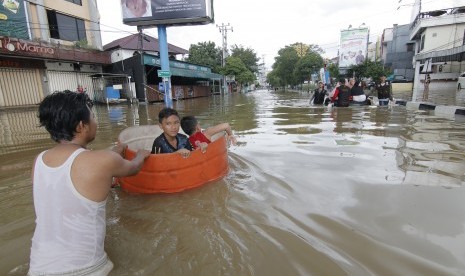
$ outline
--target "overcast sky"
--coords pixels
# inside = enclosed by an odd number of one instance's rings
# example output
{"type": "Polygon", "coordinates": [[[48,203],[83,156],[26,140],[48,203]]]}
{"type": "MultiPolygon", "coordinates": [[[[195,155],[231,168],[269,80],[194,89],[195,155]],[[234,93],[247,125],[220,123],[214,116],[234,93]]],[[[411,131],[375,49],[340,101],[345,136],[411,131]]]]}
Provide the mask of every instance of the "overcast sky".
{"type": "MultiPolygon", "coordinates": [[[[396,24],[410,24],[413,0],[379,0],[353,0],[349,1],[333,0],[214,0],[214,7],[215,23],[199,26],[167,27],[167,33],[168,43],[181,47],[188,50],[191,44],[207,41],[212,41],[221,48],[222,38],[217,25],[230,23],[234,31],[229,31],[227,36],[228,48],[234,44],[253,49],[259,58],[264,57],[266,66],[270,68],[279,49],[296,42],[320,45],[325,51],[324,57],[331,58],[337,56],[340,35],[340,31],[347,28],[351,25],[356,28],[363,24],[370,28],[370,41],[375,41],[377,36],[381,35],[384,28],[389,28],[396,24]]],[[[114,40],[137,32],[136,27],[123,25],[119,0],[97,0],[101,18],[101,32],[104,45],[114,40]]],[[[465,6],[465,0],[422,0],[422,11],[432,10],[457,6],[465,6]]],[[[157,28],[143,30],[149,35],[158,37],[157,28]]]]}

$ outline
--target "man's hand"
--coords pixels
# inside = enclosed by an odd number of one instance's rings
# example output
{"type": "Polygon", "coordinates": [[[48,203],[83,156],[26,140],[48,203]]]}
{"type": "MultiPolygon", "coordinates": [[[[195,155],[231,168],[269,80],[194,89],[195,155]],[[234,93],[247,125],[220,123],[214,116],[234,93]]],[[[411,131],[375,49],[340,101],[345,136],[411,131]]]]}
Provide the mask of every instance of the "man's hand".
{"type": "Polygon", "coordinates": [[[148,157],[150,156],[151,152],[147,150],[143,149],[139,149],[136,154],[136,157],[140,157],[144,159],[144,160],[148,157]]]}
{"type": "Polygon", "coordinates": [[[117,153],[123,157],[124,157],[124,153],[128,146],[126,145],[128,144],[122,143],[118,143],[112,148],[112,152],[113,151],[117,153]]]}

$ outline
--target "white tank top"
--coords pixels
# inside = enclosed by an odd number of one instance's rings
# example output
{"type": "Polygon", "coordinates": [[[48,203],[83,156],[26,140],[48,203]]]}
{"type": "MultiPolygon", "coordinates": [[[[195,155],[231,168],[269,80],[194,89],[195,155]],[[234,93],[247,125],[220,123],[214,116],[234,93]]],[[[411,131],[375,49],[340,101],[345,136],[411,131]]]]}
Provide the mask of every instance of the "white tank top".
{"type": "Polygon", "coordinates": [[[71,179],[71,167],[77,155],[86,149],[78,149],[70,155],[68,159],[60,166],[55,168],[49,167],[44,163],[42,157],[45,152],[40,153],[36,161],[33,179],[33,195],[36,217],[36,226],[32,241],[30,261],[30,271],[37,272],[57,273],[77,270],[95,265],[107,258],[104,248],[104,241],[106,228],[105,213],[106,200],[101,202],[95,202],[84,197],[75,188],[71,179]]]}

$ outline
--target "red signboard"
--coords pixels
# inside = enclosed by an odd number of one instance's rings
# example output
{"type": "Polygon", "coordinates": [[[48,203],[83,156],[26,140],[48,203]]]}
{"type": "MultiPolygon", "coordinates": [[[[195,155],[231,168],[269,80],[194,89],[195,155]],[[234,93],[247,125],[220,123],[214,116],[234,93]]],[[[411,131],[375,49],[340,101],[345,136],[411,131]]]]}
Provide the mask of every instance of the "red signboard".
{"type": "Polygon", "coordinates": [[[110,54],[107,52],[92,50],[78,49],[61,45],[53,45],[48,43],[32,41],[6,37],[0,37],[0,54],[4,54],[14,56],[20,56],[67,61],[74,61],[94,63],[105,64],[110,64],[110,54]]]}

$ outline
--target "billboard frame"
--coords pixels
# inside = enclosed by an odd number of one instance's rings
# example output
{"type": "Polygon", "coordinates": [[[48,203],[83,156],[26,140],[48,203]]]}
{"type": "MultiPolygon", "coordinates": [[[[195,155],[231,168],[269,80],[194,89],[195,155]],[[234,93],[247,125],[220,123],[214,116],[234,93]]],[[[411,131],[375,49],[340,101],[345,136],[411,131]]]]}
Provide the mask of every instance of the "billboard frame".
{"type": "Polygon", "coordinates": [[[145,28],[160,25],[170,26],[199,25],[214,23],[213,0],[141,0],[121,0],[121,9],[123,21],[124,24],[132,26],[140,26],[145,28]],[[135,15],[129,10],[127,5],[128,1],[142,1],[146,6],[146,10],[135,15]]]}

